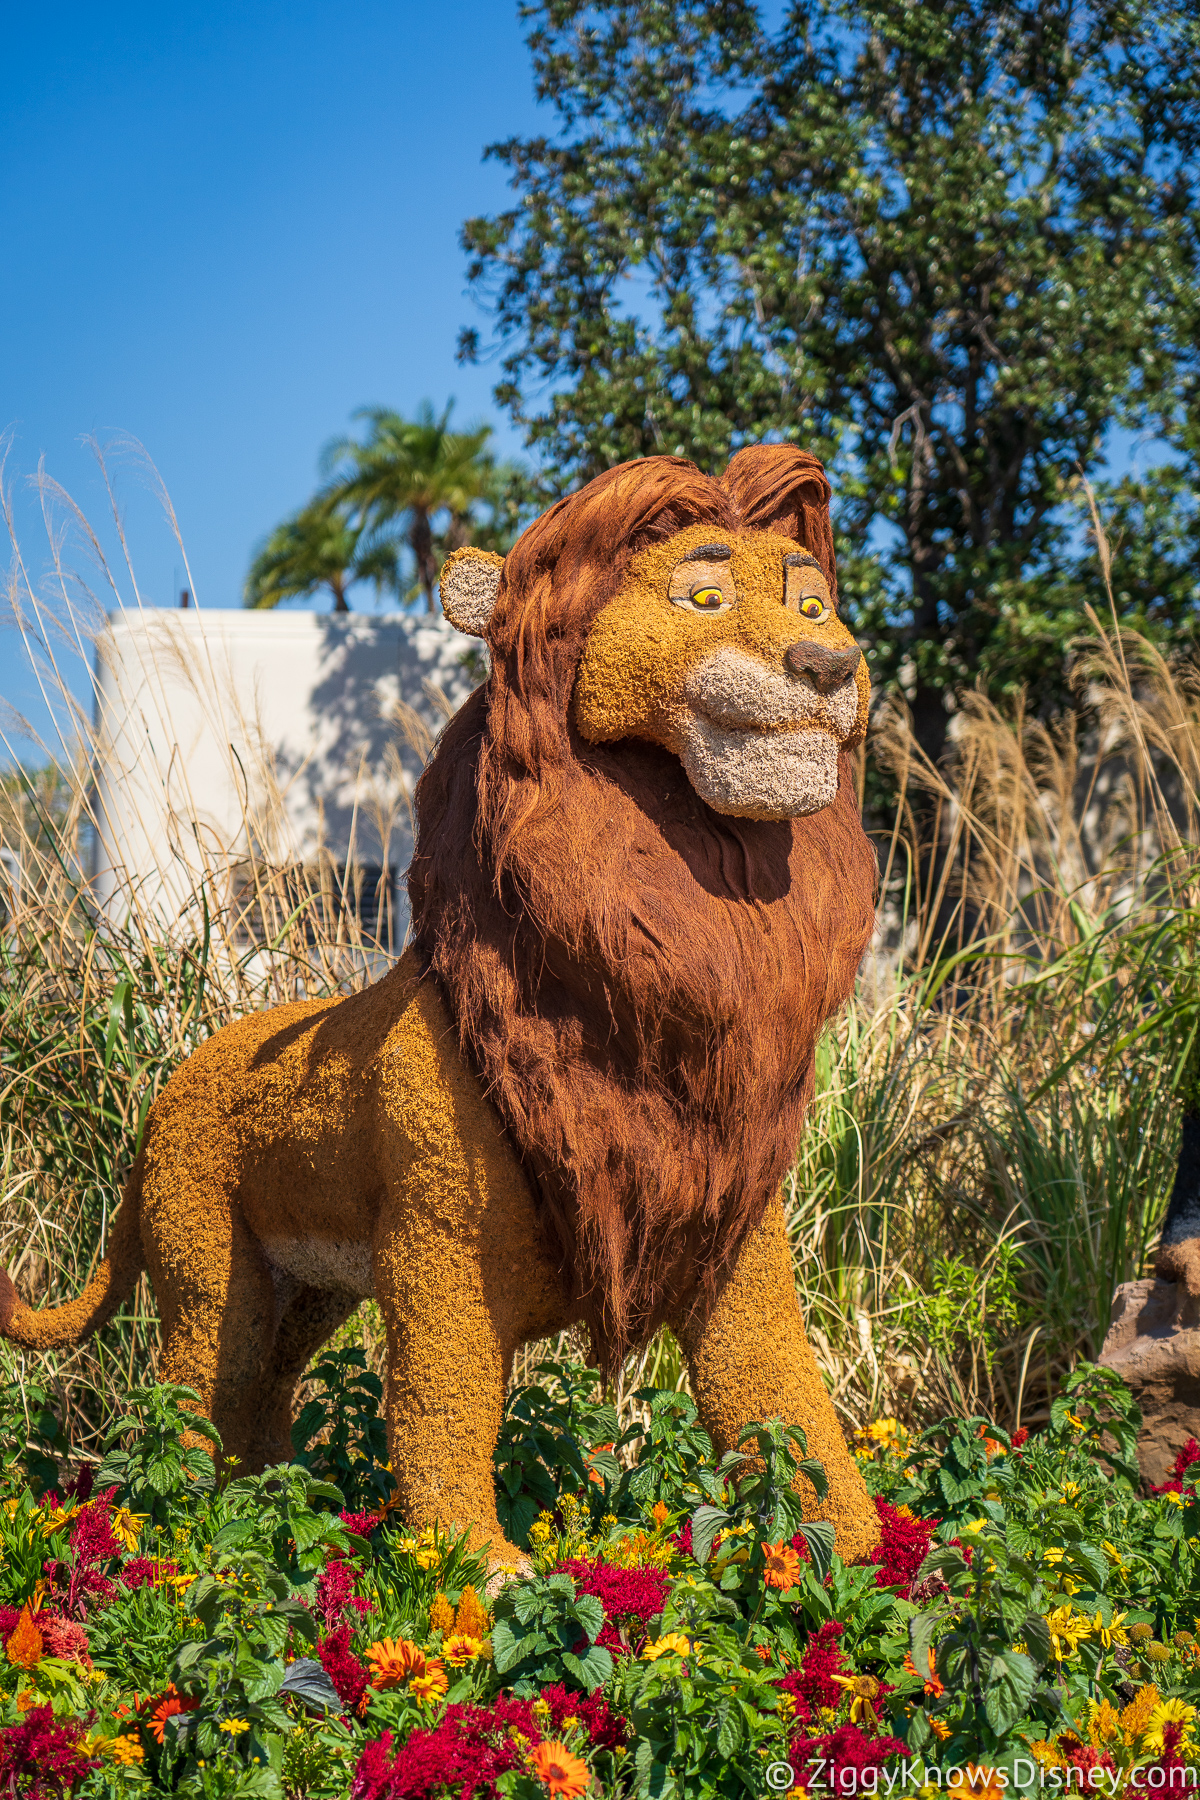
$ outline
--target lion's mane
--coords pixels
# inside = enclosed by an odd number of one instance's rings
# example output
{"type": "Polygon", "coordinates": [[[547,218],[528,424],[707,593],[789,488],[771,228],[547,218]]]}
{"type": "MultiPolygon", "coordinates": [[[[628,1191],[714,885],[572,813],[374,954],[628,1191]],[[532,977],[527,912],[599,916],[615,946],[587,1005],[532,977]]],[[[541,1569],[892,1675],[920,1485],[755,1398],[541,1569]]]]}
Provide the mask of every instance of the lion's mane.
{"type": "Polygon", "coordinates": [[[743,449],[716,481],[679,458],[653,457],[606,472],[539,518],[509,553],[488,634],[493,673],[449,724],[416,790],[417,844],[409,877],[416,945],[448,997],[464,1048],[517,1147],[541,1203],[544,1224],[607,1371],[669,1316],[705,1310],[794,1158],[813,1085],[816,1036],[849,993],[872,926],[877,867],[860,822],[848,756],[841,757],[838,798],[824,811],[784,824],[717,815],[698,799],[675,756],[648,743],[585,744],[569,719],[573,684],[588,629],[638,551],[695,523],[777,531],[806,545],[835,584],[828,483],[817,459],[788,446],[743,449]]]}

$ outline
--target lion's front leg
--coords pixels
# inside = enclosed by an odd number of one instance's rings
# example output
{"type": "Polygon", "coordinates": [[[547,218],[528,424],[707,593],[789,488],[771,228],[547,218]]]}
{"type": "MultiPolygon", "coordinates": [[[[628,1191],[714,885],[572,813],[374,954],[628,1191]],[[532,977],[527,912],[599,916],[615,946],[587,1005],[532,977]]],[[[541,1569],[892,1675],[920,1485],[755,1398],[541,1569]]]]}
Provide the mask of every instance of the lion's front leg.
{"type": "Polygon", "coordinates": [[[781,1202],[777,1197],[747,1242],[706,1323],[697,1329],[683,1322],[677,1330],[690,1366],[692,1387],[703,1423],[720,1455],[733,1447],[747,1422],[777,1416],[805,1431],[809,1454],[821,1460],[829,1481],[828,1498],[819,1504],[809,1483],[800,1480],[806,1518],[828,1518],[836,1527],[836,1549],[846,1562],[865,1557],[880,1540],[876,1511],[845,1440],[805,1333],[781,1202]]]}
{"type": "Polygon", "coordinates": [[[437,1521],[448,1530],[469,1530],[472,1548],[488,1543],[490,1565],[518,1562],[522,1554],[506,1540],[498,1521],[493,1482],[493,1459],[514,1352],[520,1345],[572,1322],[558,1274],[541,1247],[535,1206],[520,1165],[472,1082],[446,1083],[445,1072],[430,1065],[422,1118],[406,1120],[405,1143],[396,1147],[395,1160],[406,1164],[383,1205],[374,1250],[375,1288],[387,1325],[388,1365],[386,1408],[390,1453],[401,1516],[414,1527],[437,1521]]]}

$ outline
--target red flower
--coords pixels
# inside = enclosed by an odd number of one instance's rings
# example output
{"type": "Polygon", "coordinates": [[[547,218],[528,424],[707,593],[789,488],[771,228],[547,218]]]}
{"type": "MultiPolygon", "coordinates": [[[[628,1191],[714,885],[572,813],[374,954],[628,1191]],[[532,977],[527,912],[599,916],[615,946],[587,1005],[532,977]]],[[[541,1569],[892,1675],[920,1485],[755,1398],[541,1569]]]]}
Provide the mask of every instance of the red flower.
{"type": "Polygon", "coordinates": [[[864,1793],[868,1789],[858,1779],[867,1770],[879,1771],[891,1758],[908,1756],[907,1746],[893,1736],[868,1736],[855,1724],[845,1724],[831,1733],[814,1739],[798,1738],[791,1746],[789,1758],[803,1786],[802,1772],[809,1763],[824,1761],[824,1767],[817,1769],[823,1783],[837,1792],[864,1793]],[[854,1771],[850,1780],[844,1783],[840,1779],[843,1771],[854,1771]]]}
{"type": "Polygon", "coordinates": [[[77,1516],[72,1527],[69,1543],[77,1562],[88,1565],[109,1560],[121,1554],[123,1546],[112,1529],[110,1501],[117,1491],[115,1485],[83,1507],[77,1516]]]}
{"type": "Polygon", "coordinates": [[[540,1699],[551,1708],[545,1730],[557,1737],[561,1732],[564,1718],[574,1716],[587,1732],[591,1746],[596,1749],[614,1749],[626,1743],[625,1721],[611,1711],[600,1689],[589,1695],[568,1692],[563,1684],[559,1683],[542,1688],[540,1699]]]}
{"type": "MultiPolygon", "coordinates": [[[[499,1777],[522,1766],[526,1751],[513,1740],[516,1732],[531,1745],[541,1738],[531,1702],[500,1694],[488,1707],[461,1703],[449,1706],[435,1727],[413,1730],[392,1761],[387,1761],[393,1744],[389,1733],[365,1748],[359,1759],[351,1788],[351,1800],[420,1800],[444,1789],[460,1800],[496,1800],[499,1777]]],[[[583,1717],[581,1705],[576,1716],[583,1717]]]]}
{"type": "Polygon", "coordinates": [[[938,1521],[934,1519],[922,1519],[907,1511],[895,1508],[877,1496],[875,1502],[881,1529],[881,1543],[871,1552],[871,1559],[878,1567],[876,1582],[879,1587],[896,1587],[904,1599],[911,1598],[911,1588],[917,1572],[931,1547],[938,1521]]]}
{"type": "Polygon", "coordinates": [[[0,1730],[0,1793],[23,1796],[23,1800],[58,1800],[75,1789],[87,1775],[100,1767],[100,1761],[88,1757],[81,1745],[94,1715],[85,1720],[75,1719],[56,1723],[50,1704],[31,1708],[22,1723],[0,1730]]]}
{"type": "Polygon", "coordinates": [[[1018,1428],[1012,1433],[1011,1440],[1011,1445],[1014,1450],[1018,1450],[1027,1442],[1029,1435],[1028,1428],[1023,1426],[1018,1428]]]}
{"type": "Polygon", "coordinates": [[[38,1615],[37,1623],[43,1638],[46,1654],[67,1661],[75,1661],[89,1671],[93,1666],[89,1652],[89,1642],[84,1626],[52,1612],[43,1612],[38,1615]]]}
{"type": "Polygon", "coordinates": [[[837,1640],[844,1632],[845,1626],[837,1621],[826,1621],[810,1639],[801,1657],[800,1667],[774,1684],[777,1689],[790,1695],[794,1704],[794,1718],[800,1726],[809,1724],[816,1710],[822,1707],[836,1707],[843,1698],[842,1690],[832,1677],[845,1673],[845,1667],[837,1640]]]}
{"type": "Polygon", "coordinates": [[[119,1580],[128,1591],[136,1591],[147,1585],[156,1586],[166,1579],[178,1575],[178,1565],[173,1561],[140,1556],[126,1560],[119,1572],[119,1580]]]}
{"type": "Polygon", "coordinates": [[[581,1559],[572,1559],[557,1564],[554,1572],[567,1573],[575,1580],[577,1595],[593,1595],[602,1601],[606,1618],[597,1643],[616,1655],[639,1651],[647,1639],[649,1622],[663,1612],[669,1587],[669,1577],[663,1570],[654,1568],[621,1569],[608,1564],[581,1559]]]}
{"type": "MultiPolygon", "coordinates": [[[[1181,1492],[1187,1472],[1196,1464],[1200,1462],[1200,1445],[1194,1437],[1190,1437],[1178,1454],[1173,1465],[1171,1477],[1165,1482],[1152,1489],[1152,1493],[1181,1492]]],[[[1194,1481],[1188,1485],[1194,1485],[1194,1481]]]]}
{"type": "Polygon", "coordinates": [[[369,1674],[366,1667],[350,1648],[352,1627],[344,1623],[319,1643],[318,1657],[347,1713],[355,1713],[369,1685],[369,1674]]]}
{"type": "Polygon", "coordinates": [[[322,1618],[327,1631],[332,1631],[343,1619],[350,1601],[356,1575],[355,1567],[347,1559],[339,1558],[328,1562],[317,1581],[314,1609],[322,1618]]]}
{"type": "Polygon", "coordinates": [[[352,1533],[363,1538],[369,1538],[370,1534],[381,1522],[384,1515],[376,1511],[367,1511],[356,1513],[343,1510],[338,1516],[341,1523],[352,1533]]]}

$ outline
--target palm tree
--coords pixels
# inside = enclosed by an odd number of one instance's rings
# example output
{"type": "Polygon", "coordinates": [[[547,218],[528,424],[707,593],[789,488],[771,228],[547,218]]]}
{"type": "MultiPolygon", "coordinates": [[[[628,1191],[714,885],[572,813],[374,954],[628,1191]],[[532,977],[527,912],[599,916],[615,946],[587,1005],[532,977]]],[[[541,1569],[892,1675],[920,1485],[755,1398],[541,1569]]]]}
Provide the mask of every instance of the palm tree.
{"type": "Polygon", "coordinates": [[[369,423],[365,441],[347,437],[332,441],[322,457],[322,469],[333,477],[322,498],[359,519],[375,536],[400,530],[412,552],[416,568],[416,589],[424,593],[428,612],[436,611],[435,593],[440,561],[433,522],[437,514],[450,515],[441,537],[447,549],[472,537],[471,508],[493,494],[499,472],[486,446],[492,430],[486,425],[460,434],[448,430],[452,401],[438,419],[427,400],[413,422],[386,408],[362,408],[354,416],[369,423]]]}
{"type": "Polygon", "coordinates": [[[249,608],[269,608],[288,598],[311,594],[326,586],[333,592],[335,612],[349,612],[346,590],[355,580],[373,579],[378,590],[398,586],[398,559],[394,543],[367,532],[363,522],[355,522],[345,506],[317,499],[280,524],[266,540],[253,561],[244,588],[244,604],[249,608]]]}

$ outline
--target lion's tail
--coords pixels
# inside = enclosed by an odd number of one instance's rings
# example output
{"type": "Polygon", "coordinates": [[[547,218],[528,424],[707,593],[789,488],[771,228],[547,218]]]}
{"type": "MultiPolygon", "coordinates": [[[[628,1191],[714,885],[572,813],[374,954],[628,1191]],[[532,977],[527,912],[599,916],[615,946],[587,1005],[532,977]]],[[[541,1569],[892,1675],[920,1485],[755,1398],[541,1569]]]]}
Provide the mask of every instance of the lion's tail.
{"type": "Polygon", "coordinates": [[[0,1268],[0,1337],[30,1350],[49,1350],[76,1343],[107,1322],[120,1303],[131,1295],[145,1264],[140,1233],[140,1158],[128,1182],[124,1199],[114,1218],[105,1256],[81,1296],[59,1307],[36,1311],[23,1303],[9,1274],[0,1268]]]}

